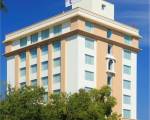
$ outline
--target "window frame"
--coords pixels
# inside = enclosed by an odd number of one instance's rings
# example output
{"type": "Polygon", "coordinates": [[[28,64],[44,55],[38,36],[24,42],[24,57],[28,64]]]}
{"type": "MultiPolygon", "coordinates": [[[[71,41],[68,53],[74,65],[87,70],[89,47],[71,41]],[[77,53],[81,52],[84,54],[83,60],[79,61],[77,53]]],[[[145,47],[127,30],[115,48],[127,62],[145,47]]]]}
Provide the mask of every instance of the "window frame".
{"type": "Polygon", "coordinates": [[[94,26],[94,24],[93,23],[89,21],[85,21],[85,30],[89,32],[93,32],[94,26]]]}
{"type": "Polygon", "coordinates": [[[124,43],[128,45],[131,45],[132,43],[132,37],[129,35],[125,35],[124,38],[124,43]]]}
{"type": "Polygon", "coordinates": [[[21,62],[25,62],[26,60],[26,52],[21,52],[23,53],[20,53],[19,57],[20,55],[20,58],[21,62]]]}
{"type": "Polygon", "coordinates": [[[38,37],[39,39],[38,34],[39,33],[34,33],[36,34],[33,34],[30,36],[31,44],[38,42],[38,37]]]}
{"type": "Polygon", "coordinates": [[[131,81],[129,80],[123,80],[123,88],[129,90],[131,90],[131,85],[131,81]],[[126,85],[124,84],[126,83],[130,83],[130,84],[126,85]],[[127,86],[128,86],[128,87],[127,88],[127,86]]]}
{"type": "Polygon", "coordinates": [[[113,53],[113,45],[109,44],[108,43],[107,54],[112,55],[113,53]]]}
{"type": "Polygon", "coordinates": [[[32,81],[31,79],[31,86],[37,86],[37,79],[33,79],[32,81]],[[36,84],[33,84],[33,80],[35,82],[36,80],[36,84]]]}
{"type": "Polygon", "coordinates": [[[94,56],[86,54],[85,55],[85,64],[92,65],[94,65],[94,56]],[[90,63],[89,61],[90,59],[90,63]]]}
{"type": "Polygon", "coordinates": [[[41,47],[41,51],[43,56],[46,55],[48,55],[48,45],[44,45],[42,46],[41,47]]]}
{"type": "Polygon", "coordinates": [[[54,61],[54,68],[60,67],[61,65],[61,57],[57,57],[59,58],[55,58],[54,61]],[[55,63],[58,59],[60,61],[59,64],[60,65],[56,65],[55,63]]]}
{"type": "Polygon", "coordinates": [[[127,119],[131,119],[131,110],[127,109],[123,109],[123,118],[127,119]],[[126,116],[127,114],[124,113],[126,112],[127,113],[128,112],[129,113],[128,116],[126,116]]]}
{"type": "Polygon", "coordinates": [[[53,77],[54,82],[57,83],[61,82],[61,73],[57,73],[59,74],[54,74],[53,77]],[[58,77],[59,75],[59,80],[57,80],[55,79],[56,75],[58,77]]]}
{"type": "Polygon", "coordinates": [[[95,42],[93,39],[89,38],[86,37],[85,40],[85,48],[93,50],[95,47],[94,41],[95,42]]]}
{"type": "Polygon", "coordinates": [[[128,75],[132,75],[131,74],[132,71],[131,66],[127,65],[123,65],[123,73],[128,75]],[[131,69],[126,69],[126,68],[130,68],[131,69]]]}
{"type": "Polygon", "coordinates": [[[43,87],[48,86],[48,77],[46,76],[47,77],[42,77],[42,85],[43,87]],[[45,80],[46,80],[46,81],[45,82],[45,80]],[[44,81],[44,82],[43,83],[43,81],[44,81]],[[45,85],[45,83],[46,83],[46,84],[45,85]]]}
{"type": "Polygon", "coordinates": [[[33,74],[37,73],[37,64],[33,64],[35,65],[31,65],[31,73],[33,74]]]}
{"type": "Polygon", "coordinates": [[[20,88],[24,88],[26,86],[26,82],[21,82],[20,84],[20,88]]]}
{"type": "Polygon", "coordinates": [[[131,96],[127,95],[123,95],[123,103],[129,105],[131,104],[131,96]]]}
{"type": "Polygon", "coordinates": [[[94,81],[94,72],[89,71],[85,70],[85,79],[86,81],[94,81]],[[89,77],[90,74],[90,77],[89,77]],[[92,75],[92,76],[91,76],[92,75]],[[90,78],[90,79],[89,79],[90,78]]]}
{"type": "Polygon", "coordinates": [[[110,87],[112,87],[112,84],[113,76],[108,75],[107,78],[107,85],[110,87]],[[109,80],[109,78],[110,78],[110,79],[109,80]]]}
{"type": "Polygon", "coordinates": [[[112,35],[113,33],[111,29],[108,29],[107,32],[107,38],[110,38],[108,39],[112,38],[112,35]]]}
{"type": "Polygon", "coordinates": [[[24,37],[20,39],[20,47],[26,47],[28,42],[28,38],[26,37],[24,37]]]}
{"type": "Polygon", "coordinates": [[[62,34],[62,24],[58,24],[60,25],[56,25],[53,27],[53,31],[54,35],[58,35],[62,34]]]}
{"type": "Polygon", "coordinates": [[[34,48],[30,50],[31,57],[32,59],[37,58],[37,48],[34,48]],[[34,53],[35,53],[35,54],[34,55],[34,53]]]}
{"type": "Polygon", "coordinates": [[[61,49],[61,42],[59,41],[55,41],[53,44],[54,53],[55,52],[62,50],[61,49]]]}
{"type": "Polygon", "coordinates": [[[43,71],[48,70],[48,65],[48,61],[43,61],[42,64],[42,69],[43,71]],[[45,66],[46,64],[47,66],[45,66]],[[44,68],[46,67],[46,69],[44,68]]]}
{"type": "Polygon", "coordinates": [[[22,67],[24,68],[20,68],[20,75],[21,77],[25,77],[26,75],[26,67],[22,67]],[[22,74],[22,72],[24,69],[24,74],[22,74]]]}
{"type": "Polygon", "coordinates": [[[126,59],[126,60],[131,60],[132,55],[131,55],[131,51],[130,50],[124,49],[124,54],[123,55],[124,55],[124,59],[126,59]],[[127,57],[129,55],[129,57],[127,57]],[[127,54],[129,54],[127,55],[127,54]]]}
{"type": "Polygon", "coordinates": [[[42,30],[41,33],[41,38],[42,40],[45,39],[49,38],[50,34],[50,32],[49,27],[48,29],[42,30]]]}

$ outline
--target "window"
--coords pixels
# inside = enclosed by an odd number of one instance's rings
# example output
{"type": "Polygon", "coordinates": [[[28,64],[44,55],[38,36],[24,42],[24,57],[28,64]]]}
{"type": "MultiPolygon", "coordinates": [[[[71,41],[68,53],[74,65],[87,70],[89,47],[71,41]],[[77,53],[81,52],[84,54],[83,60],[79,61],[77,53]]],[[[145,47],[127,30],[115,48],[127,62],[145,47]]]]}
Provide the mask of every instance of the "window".
{"type": "Polygon", "coordinates": [[[85,91],[87,91],[87,92],[92,90],[93,89],[89,87],[85,87],[85,91]]]}
{"type": "Polygon", "coordinates": [[[47,103],[48,101],[48,93],[46,92],[43,97],[44,102],[47,103]]]}
{"type": "Polygon", "coordinates": [[[94,57],[86,54],[85,57],[85,63],[91,65],[95,64],[94,63],[94,57]]]}
{"type": "Polygon", "coordinates": [[[94,80],[94,73],[89,71],[85,71],[85,80],[92,81],[94,80]]]}
{"type": "Polygon", "coordinates": [[[124,50],[124,58],[128,60],[131,60],[131,51],[128,50],[124,50]]]}
{"type": "Polygon", "coordinates": [[[126,104],[130,104],[131,100],[131,97],[127,95],[124,95],[123,98],[123,103],[126,104]]]}
{"type": "Polygon", "coordinates": [[[58,26],[54,26],[53,31],[55,35],[58,35],[62,33],[62,25],[56,25],[58,26]]]}
{"type": "Polygon", "coordinates": [[[46,45],[41,47],[42,51],[42,55],[47,55],[48,53],[48,46],[46,45]]]}
{"type": "Polygon", "coordinates": [[[31,43],[34,43],[38,41],[38,33],[31,35],[31,43]]]}
{"type": "Polygon", "coordinates": [[[21,77],[25,77],[26,75],[26,68],[22,68],[21,67],[20,72],[21,77]]]}
{"type": "Polygon", "coordinates": [[[23,88],[26,86],[26,82],[22,82],[21,84],[20,82],[20,87],[23,88]]]}
{"type": "Polygon", "coordinates": [[[54,94],[59,94],[60,93],[60,89],[56,89],[58,90],[54,90],[54,94]]]}
{"type": "Polygon", "coordinates": [[[86,31],[91,32],[92,32],[94,27],[93,23],[89,22],[85,22],[85,27],[86,31]]]}
{"type": "Polygon", "coordinates": [[[60,41],[57,41],[53,43],[54,52],[60,51],[61,47],[60,45],[60,41]]]}
{"type": "Polygon", "coordinates": [[[48,86],[48,77],[44,77],[43,76],[42,81],[43,86],[48,86]]]}
{"type": "Polygon", "coordinates": [[[31,80],[31,85],[33,86],[37,86],[37,79],[33,80],[31,80]]]}
{"type": "Polygon", "coordinates": [[[60,58],[56,58],[55,60],[54,58],[54,67],[60,67],[61,63],[61,59],[60,58]]]}
{"type": "Polygon", "coordinates": [[[31,72],[32,74],[37,73],[37,65],[32,65],[31,68],[31,72]]]}
{"type": "Polygon", "coordinates": [[[107,79],[107,85],[111,87],[112,87],[112,76],[108,76],[107,79]]]}
{"type": "Polygon", "coordinates": [[[37,58],[37,49],[35,48],[36,49],[31,49],[30,54],[31,52],[31,57],[32,59],[37,58]]]}
{"type": "Polygon", "coordinates": [[[20,47],[25,47],[27,44],[27,37],[23,37],[25,38],[20,39],[20,47]]]}
{"type": "Polygon", "coordinates": [[[108,65],[108,70],[114,71],[113,70],[113,60],[109,60],[108,65]]]}
{"type": "Polygon", "coordinates": [[[90,49],[94,49],[94,40],[90,39],[91,38],[86,38],[85,41],[85,47],[90,49]]]}
{"type": "Polygon", "coordinates": [[[59,74],[55,74],[53,77],[55,83],[62,81],[61,80],[61,75],[59,74]]]}
{"type": "Polygon", "coordinates": [[[126,89],[130,90],[131,88],[131,81],[127,80],[124,80],[123,83],[123,88],[126,89]]]}
{"type": "Polygon", "coordinates": [[[42,70],[48,70],[48,61],[44,61],[46,62],[42,62],[42,70]]]}
{"type": "Polygon", "coordinates": [[[23,52],[20,54],[20,58],[21,62],[25,62],[26,58],[26,54],[27,53],[23,52]]]}
{"type": "Polygon", "coordinates": [[[43,30],[41,33],[41,38],[44,39],[45,39],[49,37],[49,29],[45,29],[47,30],[43,30]]]}
{"type": "Polygon", "coordinates": [[[112,55],[112,45],[109,44],[108,47],[108,54],[112,55]]]}
{"type": "Polygon", "coordinates": [[[130,75],[131,73],[131,66],[124,65],[123,70],[124,68],[123,72],[124,70],[124,74],[126,74],[130,75]]]}
{"type": "Polygon", "coordinates": [[[130,119],[131,117],[131,110],[124,109],[123,112],[123,117],[126,119],[130,119]]]}
{"type": "Polygon", "coordinates": [[[107,30],[107,38],[111,38],[112,36],[112,30],[107,30]]]}
{"type": "Polygon", "coordinates": [[[124,37],[124,43],[128,45],[131,45],[132,41],[132,37],[127,35],[124,37]]]}

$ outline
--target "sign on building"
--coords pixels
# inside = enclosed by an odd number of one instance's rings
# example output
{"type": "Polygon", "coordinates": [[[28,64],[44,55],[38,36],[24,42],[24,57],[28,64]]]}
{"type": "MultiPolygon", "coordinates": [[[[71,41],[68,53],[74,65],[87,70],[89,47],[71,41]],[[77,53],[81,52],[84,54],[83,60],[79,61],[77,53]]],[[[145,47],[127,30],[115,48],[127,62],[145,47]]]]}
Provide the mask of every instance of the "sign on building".
{"type": "Polygon", "coordinates": [[[68,7],[72,5],[72,4],[77,2],[81,0],[65,0],[65,6],[68,7]]]}

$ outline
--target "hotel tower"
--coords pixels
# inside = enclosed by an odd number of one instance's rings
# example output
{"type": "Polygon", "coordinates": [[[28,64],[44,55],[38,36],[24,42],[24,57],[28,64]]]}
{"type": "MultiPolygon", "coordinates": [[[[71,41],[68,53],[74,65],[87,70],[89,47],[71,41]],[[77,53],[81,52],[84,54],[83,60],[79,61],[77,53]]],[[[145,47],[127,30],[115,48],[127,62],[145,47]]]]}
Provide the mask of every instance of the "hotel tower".
{"type": "Polygon", "coordinates": [[[71,93],[78,92],[79,89],[83,88],[87,90],[94,88],[99,89],[103,86],[108,85],[112,88],[112,94],[117,100],[117,104],[113,110],[122,115],[122,120],[137,120],[136,114],[137,88],[136,86],[137,82],[137,53],[140,51],[139,46],[139,40],[141,37],[139,34],[139,30],[130,26],[121,23],[114,20],[114,5],[104,0],[74,0],[70,1],[65,1],[71,3],[71,9],[58,15],[42,21],[14,32],[7,35],[3,43],[6,45],[5,54],[7,61],[7,83],[13,88],[17,89],[26,86],[40,86],[45,88],[46,93],[45,98],[48,99],[48,93],[66,92],[71,93]]]}

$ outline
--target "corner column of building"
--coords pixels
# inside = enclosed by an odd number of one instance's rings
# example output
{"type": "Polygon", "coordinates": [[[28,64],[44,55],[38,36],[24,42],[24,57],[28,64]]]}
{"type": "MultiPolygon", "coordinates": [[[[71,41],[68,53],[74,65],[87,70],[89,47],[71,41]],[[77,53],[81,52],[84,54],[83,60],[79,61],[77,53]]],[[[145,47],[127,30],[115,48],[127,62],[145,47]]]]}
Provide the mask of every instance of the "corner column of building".
{"type": "Polygon", "coordinates": [[[28,49],[26,52],[26,80],[27,86],[30,86],[30,82],[31,84],[30,79],[30,51],[28,49]]]}
{"type": "Polygon", "coordinates": [[[66,63],[67,65],[66,60],[67,60],[66,55],[66,40],[63,39],[61,42],[61,86],[60,84],[61,88],[61,92],[66,92],[66,63]]]}
{"type": "Polygon", "coordinates": [[[12,51],[12,42],[7,42],[9,43],[6,43],[5,49],[5,53],[8,53],[12,51]]]}
{"type": "Polygon", "coordinates": [[[97,40],[97,46],[96,44],[97,48],[95,49],[97,49],[96,53],[97,51],[97,56],[96,65],[97,63],[96,68],[96,77],[97,75],[96,81],[97,89],[99,89],[105,85],[107,85],[107,81],[106,70],[107,64],[106,60],[107,50],[107,46],[108,44],[99,40],[97,40]]]}
{"type": "Polygon", "coordinates": [[[122,48],[118,46],[115,46],[114,44],[113,49],[113,56],[114,56],[116,60],[115,67],[115,73],[116,73],[113,79],[112,84],[112,96],[114,96],[117,100],[117,104],[114,108],[114,111],[118,113],[118,114],[122,114],[122,48]]]}
{"type": "Polygon", "coordinates": [[[19,88],[19,84],[20,72],[19,65],[20,59],[19,55],[15,55],[15,89],[17,90],[19,88]]]}
{"type": "Polygon", "coordinates": [[[71,31],[79,29],[82,30],[84,30],[85,25],[85,21],[80,17],[75,17],[71,19],[71,31]]]}
{"type": "Polygon", "coordinates": [[[48,46],[48,94],[51,95],[49,94],[53,93],[53,87],[52,89],[53,85],[53,75],[52,73],[53,63],[52,55],[53,56],[52,52],[53,54],[52,43],[49,43],[48,46]]]}
{"type": "Polygon", "coordinates": [[[41,48],[39,46],[37,49],[37,84],[40,88],[41,86],[41,48]]]}

